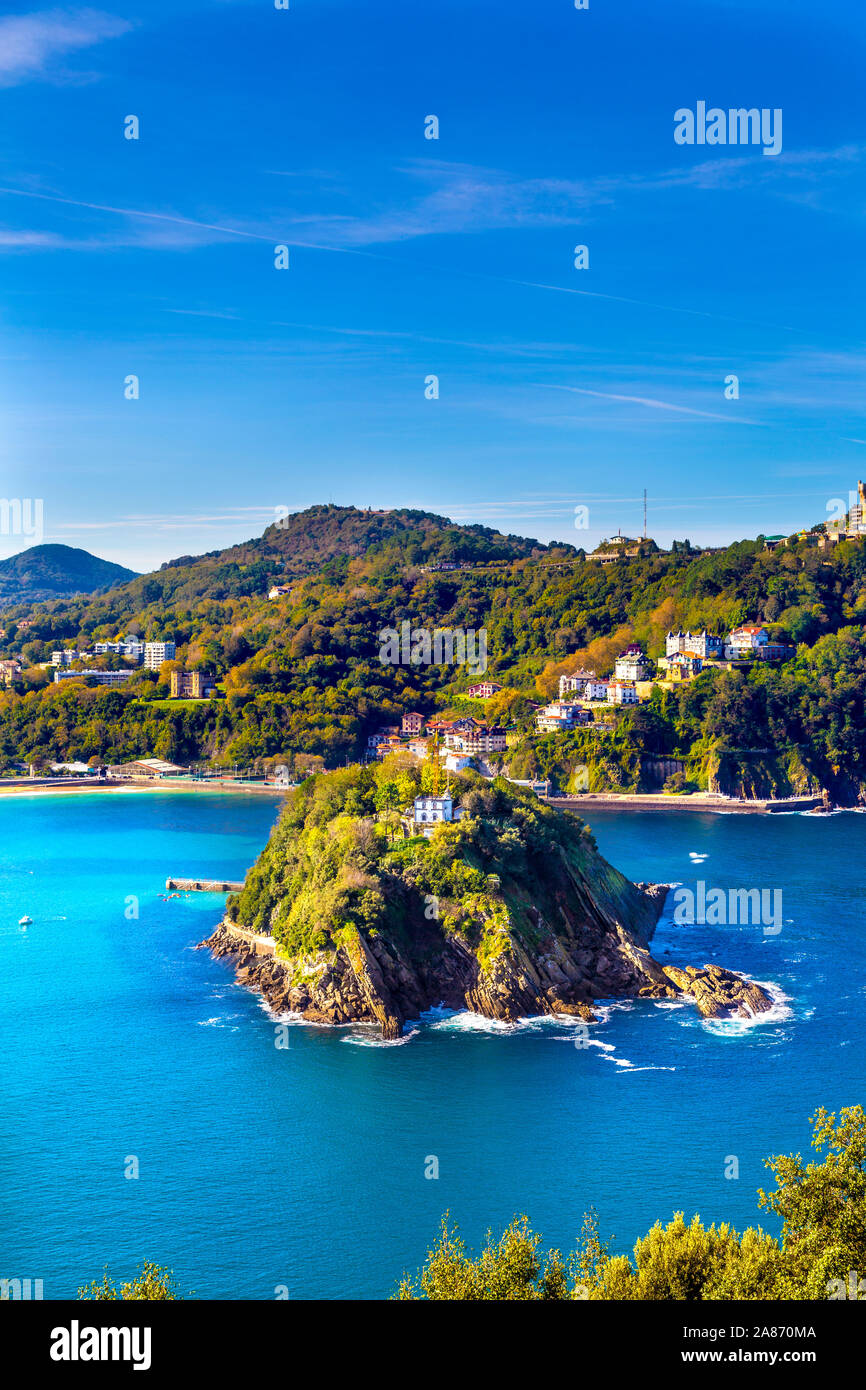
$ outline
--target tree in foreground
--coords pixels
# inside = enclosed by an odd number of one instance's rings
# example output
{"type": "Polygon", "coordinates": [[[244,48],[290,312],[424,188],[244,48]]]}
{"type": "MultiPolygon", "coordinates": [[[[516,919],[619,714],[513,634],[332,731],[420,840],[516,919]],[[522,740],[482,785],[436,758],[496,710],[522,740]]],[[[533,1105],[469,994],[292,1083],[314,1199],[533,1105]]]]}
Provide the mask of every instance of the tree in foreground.
{"type": "Polygon", "coordinates": [[[121,1285],[119,1292],[113,1280],[106,1271],[101,1282],[93,1281],[90,1285],[79,1288],[78,1295],[80,1300],[156,1301],[177,1300],[184,1298],[174,1287],[172,1271],[145,1260],[140,1271],[130,1281],[121,1285]]]}
{"type": "Polygon", "coordinates": [[[437,1244],[429,1251],[425,1265],[414,1279],[404,1275],[396,1294],[397,1299],[687,1301],[809,1299],[844,1297],[851,1271],[866,1269],[866,1115],[860,1106],[843,1108],[838,1118],[822,1108],[812,1117],[812,1148],[826,1152],[822,1161],[805,1163],[800,1155],[777,1155],[764,1161],[778,1182],[774,1192],[759,1192],[759,1205],[782,1219],[781,1240],[755,1227],[741,1233],[726,1225],[705,1227],[697,1214],[687,1224],[681,1211],[664,1227],[659,1221],[635,1244],[632,1256],[610,1254],[607,1244],[600,1240],[595,1214],[587,1215],[575,1252],[565,1259],[556,1251],[540,1252],[540,1236],[533,1233],[525,1216],[514,1219],[497,1242],[489,1231],[480,1255],[472,1257],[445,1214],[437,1244]]]}

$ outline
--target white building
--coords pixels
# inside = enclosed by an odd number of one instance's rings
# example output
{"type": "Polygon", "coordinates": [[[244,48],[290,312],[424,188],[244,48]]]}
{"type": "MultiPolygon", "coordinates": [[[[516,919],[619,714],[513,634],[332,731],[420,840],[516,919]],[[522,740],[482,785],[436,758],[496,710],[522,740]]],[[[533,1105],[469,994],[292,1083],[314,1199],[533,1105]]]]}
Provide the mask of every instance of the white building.
{"type": "Polygon", "coordinates": [[[765,628],[755,625],[745,625],[730,632],[728,636],[725,651],[725,656],[738,657],[757,650],[768,643],[769,636],[765,628]]]}
{"type": "Polygon", "coordinates": [[[437,825],[454,821],[460,818],[461,811],[455,808],[450,793],[438,796],[424,795],[417,797],[414,802],[413,819],[413,830],[415,834],[430,835],[437,825]]]}
{"type": "Polygon", "coordinates": [[[572,702],[556,701],[541,709],[536,715],[536,725],[539,731],[555,731],[571,729],[589,723],[591,718],[590,712],[582,705],[572,702]]]}
{"type": "Polygon", "coordinates": [[[176,651],[176,644],[172,640],[162,642],[147,642],[144,646],[144,665],[146,669],[158,671],[163,662],[175,659],[176,651]]]}
{"type": "MultiPolygon", "coordinates": [[[[461,733],[452,734],[450,745],[453,750],[475,756],[482,753],[501,752],[505,751],[507,746],[507,736],[503,729],[483,727],[461,733]]],[[[448,744],[448,736],[445,743],[448,744]]]]}
{"type": "Polygon", "coordinates": [[[51,663],[54,668],[70,666],[74,660],[82,659],[91,653],[85,653],[75,649],[61,649],[52,652],[51,663]]]}
{"type": "Polygon", "coordinates": [[[668,632],[666,636],[666,657],[679,653],[700,657],[704,660],[722,657],[724,645],[722,638],[703,631],[693,633],[688,631],[668,632]]]}
{"type": "Polygon", "coordinates": [[[269,600],[275,600],[290,593],[290,586],[284,585],[275,585],[269,590],[268,595],[269,600]]]}
{"type": "Polygon", "coordinates": [[[590,701],[599,700],[607,700],[610,681],[594,678],[586,683],[584,691],[584,697],[590,701]]]}
{"type": "Polygon", "coordinates": [[[447,771],[454,772],[460,772],[471,765],[472,759],[469,755],[452,751],[447,751],[444,756],[444,765],[447,771]]]}
{"type": "Polygon", "coordinates": [[[579,669],[569,675],[562,675],[559,679],[559,694],[561,698],[573,693],[584,695],[587,681],[595,680],[595,672],[583,669],[579,669]]]}
{"type": "Polygon", "coordinates": [[[112,653],[136,660],[140,665],[144,656],[145,644],[139,638],[132,636],[126,636],[114,642],[96,642],[93,649],[96,654],[105,654],[112,653]]]}
{"type": "Polygon", "coordinates": [[[651,679],[654,672],[654,664],[641,650],[637,650],[630,650],[620,655],[615,661],[615,676],[618,681],[634,681],[651,679]]]}
{"type": "Polygon", "coordinates": [[[58,683],[67,679],[75,679],[94,678],[98,684],[103,685],[114,686],[122,684],[133,676],[135,672],[129,669],[114,671],[88,669],[80,670],[57,668],[54,673],[54,682],[58,683]]]}
{"type": "Polygon", "coordinates": [[[496,682],[486,681],[469,687],[466,693],[469,697],[474,698],[487,699],[502,690],[502,686],[496,682]]]}
{"type": "Polygon", "coordinates": [[[619,681],[611,681],[608,687],[607,698],[608,703],[624,705],[638,703],[638,696],[634,685],[619,681]]]}

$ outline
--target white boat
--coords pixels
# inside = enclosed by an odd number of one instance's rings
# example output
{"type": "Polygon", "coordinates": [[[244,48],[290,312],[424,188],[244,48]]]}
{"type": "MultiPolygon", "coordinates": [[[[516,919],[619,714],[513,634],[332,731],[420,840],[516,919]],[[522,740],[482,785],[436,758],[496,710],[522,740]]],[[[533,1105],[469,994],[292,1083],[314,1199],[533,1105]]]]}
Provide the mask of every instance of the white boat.
{"type": "Polygon", "coordinates": [[[19,919],[19,925],[26,926],[32,924],[32,918],[26,914],[19,919]]]}

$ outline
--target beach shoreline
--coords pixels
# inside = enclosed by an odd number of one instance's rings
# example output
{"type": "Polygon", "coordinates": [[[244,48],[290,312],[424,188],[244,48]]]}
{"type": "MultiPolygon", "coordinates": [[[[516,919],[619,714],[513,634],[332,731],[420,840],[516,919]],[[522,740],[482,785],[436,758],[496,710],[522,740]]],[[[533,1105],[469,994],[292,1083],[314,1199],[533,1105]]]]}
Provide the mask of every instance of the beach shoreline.
{"type": "Polygon", "coordinates": [[[196,781],[102,782],[64,782],[58,780],[31,785],[26,782],[4,785],[0,781],[0,798],[7,796],[37,796],[97,793],[131,794],[161,792],[205,794],[228,794],[240,792],[283,797],[286,789],[260,783],[226,782],[216,780],[204,782],[196,781]]]}

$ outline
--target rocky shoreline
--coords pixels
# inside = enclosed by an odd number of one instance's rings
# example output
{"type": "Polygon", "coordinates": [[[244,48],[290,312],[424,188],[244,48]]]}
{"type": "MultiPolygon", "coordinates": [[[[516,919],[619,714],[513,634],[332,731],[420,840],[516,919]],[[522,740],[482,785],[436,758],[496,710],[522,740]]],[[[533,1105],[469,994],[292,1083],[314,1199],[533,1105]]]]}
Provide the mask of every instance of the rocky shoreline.
{"type": "MultiPolygon", "coordinates": [[[[484,966],[458,935],[450,936],[443,949],[424,960],[409,959],[393,940],[351,932],[338,948],[284,960],[275,955],[272,939],[239,932],[227,918],[198,946],[234,965],[238,982],[260,994],[274,1013],[292,1012],[315,1024],[336,1025],[357,1022],[379,1023],[384,1039],[400,1038],[405,1022],[436,1006],[475,1012],[508,1023],[530,1016],[569,1015],[594,1022],[593,1002],[607,998],[689,999],[706,1018],[750,1018],[772,1007],[772,1001],[759,986],[714,964],[697,967],[663,966],[650,955],[647,942],[618,922],[594,918],[563,934],[562,927],[545,935],[543,921],[539,948],[531,952],[512,934],[507,934],[499,951],[484,966]]],[[[670,885],[637,884],[658,921],[670,885]]]]}

